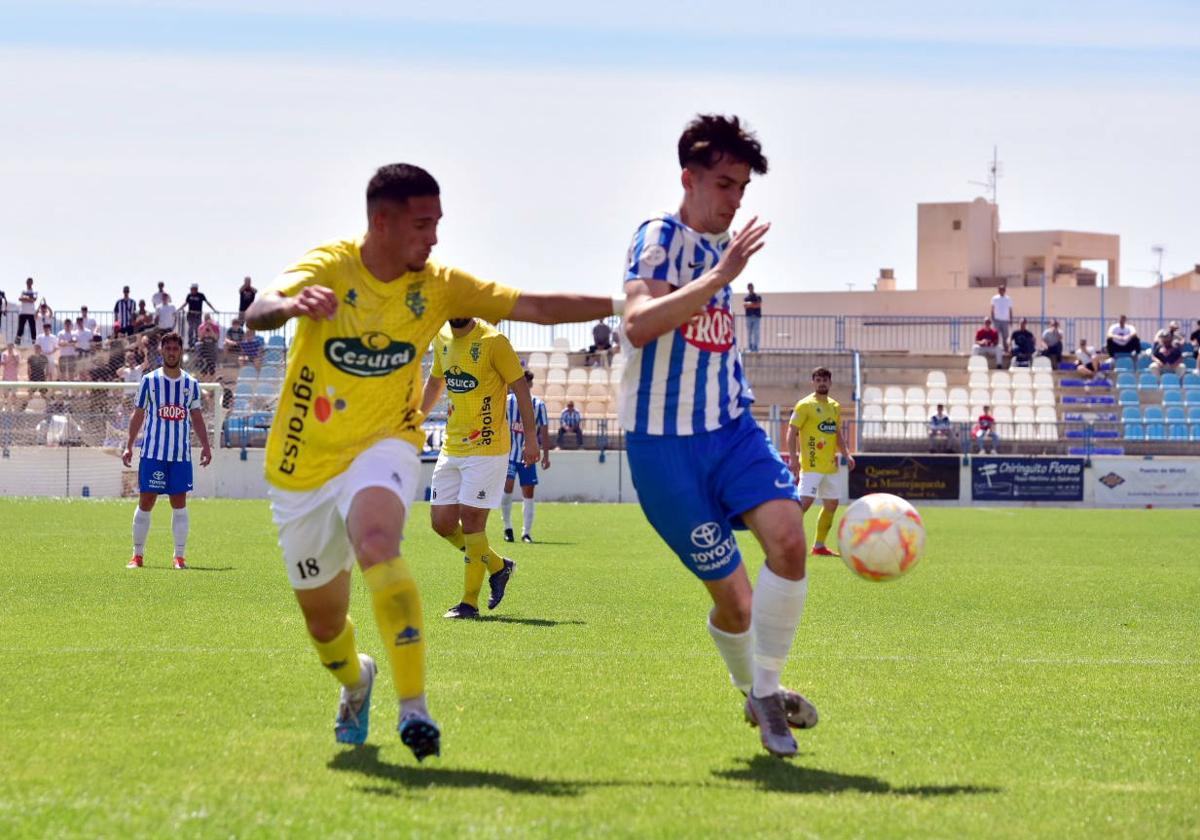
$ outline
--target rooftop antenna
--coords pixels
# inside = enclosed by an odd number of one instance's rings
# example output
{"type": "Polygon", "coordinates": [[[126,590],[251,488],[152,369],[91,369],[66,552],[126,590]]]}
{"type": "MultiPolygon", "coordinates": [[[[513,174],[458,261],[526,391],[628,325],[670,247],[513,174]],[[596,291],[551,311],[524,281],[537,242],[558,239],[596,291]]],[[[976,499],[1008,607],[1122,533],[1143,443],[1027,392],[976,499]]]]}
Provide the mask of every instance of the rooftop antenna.
{"type": "Polygon", "coordinates": [[[988,178],[986,182],[974,181],[968,181],[969,184],[984,187],[990,194],[991,204],[997,205],[997,184],[999,177],[1002,177],[1003,171],[1002,163],[998,160],[998,150],[995,145],[993,148],[993,157],[988,166],[988,178]]]}

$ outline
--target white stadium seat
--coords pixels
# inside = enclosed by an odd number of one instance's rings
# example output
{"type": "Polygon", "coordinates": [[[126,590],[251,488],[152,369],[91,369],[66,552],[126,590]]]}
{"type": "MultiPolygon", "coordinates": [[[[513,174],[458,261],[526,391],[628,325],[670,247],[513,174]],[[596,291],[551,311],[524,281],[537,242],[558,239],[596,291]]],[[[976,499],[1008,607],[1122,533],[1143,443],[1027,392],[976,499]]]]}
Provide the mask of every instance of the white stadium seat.
{"type": "Polygon", "coordinates": [[[970,392],[969,403],[972,405],[980,405],[989,404],[991,400],[991,393],[985,388],[972,388],[970,392]]]}
{"type": "Polygon", "coordinates": [[[551,382],[545,385],[545,399],[548,401],[553,399],[560,400],[565,397],[565,388],[564,384],[551,382]]]}
{"type": "Polygon", "coordinates": [[[863,391],[862,403],[867,404],[883,404],[883,393],[882,389],[876,386],[866,386],[863,391]]]}
{"type": "Polygon", "coordinates": [[[947,387],[947,378],[945,372],[938,370],[932,370],[928,372],[925,385],[928,388],[938,387],[943,388],[947,387]]]}
{"type": "Polygon", "coordinates": [[[1014,405],[1023,405],[1032,406],[1034,401],[1033,391],[1029,388],[1024,387],[1012,390],[1012,400],[1014,405]]]}
{"type": "Polygon", "coordinates": [[[1015,426],[1014,432],[1016,440],[1033,440],[1036,434],[1034,408],[1029,405],[1020,405],[1013,408],[1013,419],[1015,426]]]}
{"type": "Polygon", "coordinates": [[[968,387],[973,389],[978,388],[990,388],[990,380],[986,372],[975,371],[969,375],[968,387]]]}
{"type": "Polygon", "coordinates": [[[926,436],[926,429],[927,417],[925,413],[925,406],[923,405],[911,405],[907,407],[905,412],[906,428],[906,433],[905,437],[909,439],[917,439],[926,436]]]}
{"type": "Polygon", "coordinates": [[[556,424],[561,413],[565,407],[565,402],[558,399],[546,399],[547,412],[551,420],[552,424],[556,424]]]}
{"type": "Polygon", "coordinates": [[[581,400],[585,398],[587,394],[587,385],[580,383],[571,383],[566,386],[566,398],[569,400],[581,400]]]}
{"type": "Polygon", "coordinates": [[[608,371],[602,367],[592,367],[588,374],[588,380],[589,384],[594,384],[607,385],[609,381],[608,371]]]}
{"type": "Polygon", "coordinates": [[[1033,387],[1032,375],[1030,370],[1021,368],[1023,369],[1017,369],[1011,372],[1011,378],[1010,387],[1014,389],[1020,388],[1029,389],[1033,387]]]}
{"type": "Polygon", "coordinates": [[[527,365],[528,369],[546,369],[549,365],[549,360],[547,354],[543,352],[535,352],[529,354],[527,365]]]}
{"type": "Polygon", "coordinates": [[[949,390],[948,399],[950,407],[958,405],[967,406],[969,399],[967,389],[960,387],[954,387],[949,390]]]}
{"type": "Polygon", "coordinates": [[[973,355],[968,357],[967,366],[967,371],[987,371],[988,367],[986,357],[973,355]]]}
{"type": "Polygon", "coordinates": [[[923,408],[926,403],[925,389],[918,386],[911,386],[905,389],[905,404],[908,406],[921,406],[923,408]]]}
{"type": "Polygon", "coordinates": [[[587,384],[589,380],[587,370],[583,368],[573,368],[568,371],[568,376],[567,380],[569,384],[587,384]]]}
{"type": "Polygon", "coordinates": [[[565,385],[567,381],[566,370],[559,368],[550,368],[547,372],[545,378],[547,385],[554,384],[565,385]]]}
{"type": "Polygon", "coordinates": [[[1052,367],[1050,360],[1044,356],[1035,356],[1032,361],[1032,367],[1033,371],[1050,371],[1052,367]]]}
{"type": "Polygon", "coordinates": [[[587,385],[587,395],[590,400],[600,400],[604,401],[608,399],[610,394],[610,390],[608,384],[599,384],[591,383],[587,385]]]}
{"type": "Polygon", "coordinates": [[[600,419],[606,417],[608,412],[607,405],[605,402],[588,401],[583,408],[583,417],[593,419],[600,419]]]}
{"type": "Polygon", "coordinates": [[[863,423],[862,430],[864,437],[878,438],[883,436],[884,430],[882,421],[884,416],[884,411],[882,406],[878,404],[868,404],[863,407],[862,414],[862,419],[863,423]]]}
{"type": "Polygon", "coordinates": [[[1043,406],[1056,407],[1057,401],[1053,390],[1039,389],[1034,393],[1034,404],[1037,406],[1043,406]]]}
{"type": "Polygon", "coordinates": [[[1006,371],[999,370],[991,373],[991,385],[992,389],[1001,388],[1009,389],[1011,380],[1009,373],[1006,371]]]}
{"type": "Polygon", "coordinates": [[[941,387],[934,387],[927,390],[926,401],[927,405],[935,407],[939,404],[947,405],[947,393],[945,389],[941,387]]]}
{"type": "Polygon", "coordinates": [[[991,393],[991,397],[990,404],[994,406],[1012,406],[1012,392],[1006,388],[996,388],[991,393]]]}
{"type": "Polygon", "coordinates": [[[950,407],[949,412],[950,420],[955,423],[968,423],[971,419],[966,405],[962,404],[955,404],[950,407]]]}
{"type": "Polygon", "coordinates": [[[1054,389],[1054,380],[1052,374],[1042,371],[1035,373],[1033,380],[1033,386],[1036,390],[1044,388],[1049,389],[1054,389]]]}
{"type": "Polygon", "coordinates": [[[904,420],[905,416],[903,407],[898,405],[889,405],[885,407],[885,419],[886,423],[885,436],[891,438],[903,439],[905,432],[905,427],[904,420]]]}
{"type": "Polygon", "coordinates": [[[884,404],[889,406],[893,405],[898,406],[902,406],[905,402],[903,390],[897,386],[888,386],[884,392],[884,404]]]}
{"type": "Polygon", "coordinates": [[[548,367],[565,369],[569,367],[569,359],[565,352],[553,352],[548,358],[548,367]]]}

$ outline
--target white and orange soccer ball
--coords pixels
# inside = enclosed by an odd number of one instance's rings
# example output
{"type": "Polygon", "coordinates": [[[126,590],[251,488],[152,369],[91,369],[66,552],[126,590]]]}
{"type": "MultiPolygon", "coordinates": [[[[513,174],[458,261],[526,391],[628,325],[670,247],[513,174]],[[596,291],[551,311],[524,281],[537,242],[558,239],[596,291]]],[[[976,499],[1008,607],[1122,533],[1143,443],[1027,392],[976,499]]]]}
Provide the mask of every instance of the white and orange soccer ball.
{"type": "Polygon", "coordinates": [[[876,492],[862,497],[849,506],[840,523],[838,533],[840,554],[847,566],[862,578],[875,581],[893,580],[909,572],[922,555],[925,541],[925,530],[921,517],[912,505],[898,496],[876,492]]]}

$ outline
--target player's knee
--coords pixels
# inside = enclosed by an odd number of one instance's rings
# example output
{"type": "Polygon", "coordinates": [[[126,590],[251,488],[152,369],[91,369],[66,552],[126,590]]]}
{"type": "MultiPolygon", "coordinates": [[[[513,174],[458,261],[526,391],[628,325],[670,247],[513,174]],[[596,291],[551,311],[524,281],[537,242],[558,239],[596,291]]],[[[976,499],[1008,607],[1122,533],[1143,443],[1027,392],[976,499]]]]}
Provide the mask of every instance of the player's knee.
{"type": "Polygon", "coordinates": [[[439,515],[435,512],[431,517],[431,525],[433,529],[439,536],[448,537],[454,533],[458,524],[457,520],[448,516],[443,516],[439,515]]]}
{"type": "Polygon", "coordinates": [[[735,633],[745,632],[751,628],[752,602],[750,598],[725,601],[715,605],[711,617],[714,625],[726,632],[735,633]]]}
{"type": "Polygon", "coordinates": [[[788,528],[773,536],[769,555],[787,563],[803,563],[806,553],[806,543],[803,528],[788,528]]]}
{"type": "Polygon", "coordinates": [[[368,566],[384,562],[396,556],[399,552],[399,539],[398,535],[383,527],[374,527],[366,529],[354,539],[354,550],[361,564],[368,566]]]}
{"type": "Polygon", "coordinates": [[[336,638],[342,631],[345,625],[344,615],[339,616],[319,614],[305,616],[307,630],[311,637],[321,642],[329,642],[336,638]]]}

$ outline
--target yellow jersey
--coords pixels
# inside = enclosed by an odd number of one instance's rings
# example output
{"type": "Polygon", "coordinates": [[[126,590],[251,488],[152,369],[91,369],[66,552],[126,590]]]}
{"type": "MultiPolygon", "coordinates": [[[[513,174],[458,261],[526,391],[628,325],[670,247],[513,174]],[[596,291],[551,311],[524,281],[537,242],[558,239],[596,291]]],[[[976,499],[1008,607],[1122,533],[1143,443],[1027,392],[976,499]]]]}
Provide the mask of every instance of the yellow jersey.
{"type": "Polygon", "coordinates": [[[495,322],[509,315],[520,293],[516,289],[480,280],[465,272],[429,261],[421,271],[408,272],[388,283],[373,276],[362,263],[359,238],[331,242],[313,249],[272,284],[269,290],[293,297],[305,286],[318,285],[332,289],[339,303],[332,320],[297,319],[295,336],[288,352],[286,377],[267,442],[265,472],[268,483],[285,490],[312,490],[345,470],[357,455],[382,439],[398,438],[422,447],[421,362],[432,340],[449,318],[478,317],[495,322]]]}
{"type": "Polygon", "coordinates": [[[510,435],[506,412],[508,383],[522,379],[524,372],[520,360],[507,338],[490,325],[477,319],[471,332],[464,336],[455,336],[447,325],[434,340],[434,357],[431,375],[445,379],[450,406],[443,448],[451,456],[485,455],[502,456],[510,451],[510,435]]]}
{"type": "Polygon", "coordinates": [[[801,471],[829,474],[836,473],[837,437],[840,426],[840,404],[831,398],[821,402],[814,392],[796,403],[789,424],[798,430],[801,471]]]}

